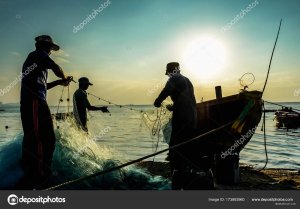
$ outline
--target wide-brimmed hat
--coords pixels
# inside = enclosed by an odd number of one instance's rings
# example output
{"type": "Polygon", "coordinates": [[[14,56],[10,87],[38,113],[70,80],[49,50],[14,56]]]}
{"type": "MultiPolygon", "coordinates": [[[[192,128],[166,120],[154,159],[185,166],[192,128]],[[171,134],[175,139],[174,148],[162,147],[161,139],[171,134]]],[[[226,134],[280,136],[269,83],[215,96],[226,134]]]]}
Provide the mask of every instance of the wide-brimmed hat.
{"type": "Polygon", "coordinates": [[[94,84],[90,83],[89,79],[86,77],[81,77],[78,81],[79,83],[92,85],[94,84]]]}
{"type": "Polygon", "coordinates": [[[41,36],[37,36],[35,39],[36,42],[45,42],[50,44],[52,48],[50,49],[56,51],[57,51],[61,48],[56,44],[54,43],[52,38],[48,35],[39,35],[41,36]]]}

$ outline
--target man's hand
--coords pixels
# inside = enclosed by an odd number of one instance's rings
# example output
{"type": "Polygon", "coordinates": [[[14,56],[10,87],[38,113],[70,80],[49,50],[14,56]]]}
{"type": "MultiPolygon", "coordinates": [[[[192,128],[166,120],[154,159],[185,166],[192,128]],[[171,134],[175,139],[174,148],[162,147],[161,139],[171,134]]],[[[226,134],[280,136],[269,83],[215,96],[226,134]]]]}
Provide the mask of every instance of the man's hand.
{"type": "Polygon", "coordinates": [[[100,110],[104,113],[109,113],[108,107],[107,106],[103,106],[103,108],[102,106],[100,110]]]}
{"type": "Polygon", "coordinates": [[[161,103],[156,99],[154,103],[154,106],[158,108],[159,107],[161,107],[161,103]]]}
{"type": "Polygon", "coordinates": [[[173,111],[173,105],[172,104],[168,104],[166,107],[167,110],[172,111],[173,111]]]}
{"type": "Polygon", "coordinates": [[[65,78],[61,80],[61,84],[60,85],[66,86],[70,85],[69,84],[73,79],[73,77],[72,76],[69,76],[65,77],[65,78]]]}
{"type": "Polygon", "coordinates": [[[57,86],[59,85],[68,86],[70,82],[71,82],[73,78],[72,76],[69,76],[64,79],[57,80],[49,83],[47,83],[47,90],[52,89],[52,88],[57,86]]]}

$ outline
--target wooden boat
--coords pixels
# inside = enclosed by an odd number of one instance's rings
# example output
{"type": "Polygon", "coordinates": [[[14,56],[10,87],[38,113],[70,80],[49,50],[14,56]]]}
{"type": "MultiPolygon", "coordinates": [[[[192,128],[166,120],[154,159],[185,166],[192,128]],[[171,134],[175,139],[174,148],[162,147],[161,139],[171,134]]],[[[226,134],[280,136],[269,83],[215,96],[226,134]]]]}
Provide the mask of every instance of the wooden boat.
{"type": "Polygon", "coordinates": [[[291,108],[284,107],[280,110],[277,110],[275,113],[276,126],[279,128],[284,128],[291,129],[300,127],[300,113],[295,111],[291,108]]]}
{"type": "Polygon", "coordinates": [[[239,153],[251,139],[261,119],[262,113],[263,113],[262,106],[261,92],[257,91],[242,91],[238,94],[226,97],[220,97],[214,100],[203,102],[197,104],[198,126],[195,136],[212,130],[229,123],[225,128],[198,140],[192,143],[190,147],[191,153],[189,159],[196,167],[205,169],[214,167],[217,181],[222,184],[233,184],[238,182],[239,172],[239,153]]]}
{"type": "Polygon", "coordinates": [[[212,135],[205,137],[204,142],[213,146],[209,151],[215,152],[219,152],[229,148],[234,145],[237,140],[241,139],[243,135],[247,135],[247,134],[251,129],[251,134],[248,134],[247,138],[241,146],[237,147],[236,152],[240,152],[249,141],[254,133],[253,131],[257,126],[261,119],[262,113],[262,107],[261,92],[257,91],[253,91],[249,92],[243,90],[241,93],[234,95],[200,103],[197,104],[198,126],[197,134],[201,134],[204,133],[228,123],[234,122],[226,128],[212,135]]]}

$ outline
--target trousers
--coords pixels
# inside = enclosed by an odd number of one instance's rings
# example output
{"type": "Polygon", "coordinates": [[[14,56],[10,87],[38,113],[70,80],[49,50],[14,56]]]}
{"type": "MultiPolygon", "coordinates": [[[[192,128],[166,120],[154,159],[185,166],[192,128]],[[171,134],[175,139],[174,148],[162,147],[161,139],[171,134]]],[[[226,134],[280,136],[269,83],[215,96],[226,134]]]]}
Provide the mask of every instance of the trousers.
{"type": "Polygon", "coordinates": [[[22,166],[24,170],[25,175],[32,185],[38,184],[39,181],[43,181],[47,177],[51,176],[51,167],[52,159],[55,148],[55,142],[56,142],[52,118],[51,113],[46,101],[41,100],[37,99],[33,99],[26,101],[21,101],[21,108],[20,106],[21,117],[24,135],[22,146],[22,166]]]}

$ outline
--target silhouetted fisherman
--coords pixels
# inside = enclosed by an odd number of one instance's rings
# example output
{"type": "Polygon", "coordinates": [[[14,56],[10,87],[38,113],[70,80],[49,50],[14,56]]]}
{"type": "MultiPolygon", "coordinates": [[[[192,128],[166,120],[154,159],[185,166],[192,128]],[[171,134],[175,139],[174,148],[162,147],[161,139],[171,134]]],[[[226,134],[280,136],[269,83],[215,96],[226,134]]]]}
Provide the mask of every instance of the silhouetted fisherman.
{"type": "MultiPolygon", "coordinates": [[[[162,102],[169,96],[170,96],[173,102],[173,106],[166,106],[171,111],[173,111],[172,124],[172,132],[169,146],[171,147],[179,143],[183,142],[192,138],[197,126],[197,121],[196,100],[194,94],[194,89],[192,84],[189,79],[180,74],[180,68],[179,63],[175,62],[167,63],[166,74],[170,77],[162,91],[154,103],[154,107],[160,107],[162,102]]],[[[183,189],[208,189],[206,185],[201,186],[197,185],[193,186],[196,182],[195,175],[199,184],[197,174],[210,175],[205,171],[201,170],[194,165],[190,156],[191,148],[192,144],[188,144],[169,151],[169,156],[172,174],[172,189],[176,190],[183,189]]]]}
{"type": "Polygon", "coordinates": [[[86,90],[94,84],[90,83],[89,79],[85,77],[83,77],[78,80],[79,84],[79,89],[75,91],[74,95],[73,96],[73,112],[78,126],[85,131],[88,132],[87,123],[87,110],[93,111],[97,111],[99,110],[106,113],[109,112],[107,108],[107,106],[100,107],[92,106],[88,100],[86,90]]]}
{"type": "Polygon", "coordinates": [[[53,42],[51,37],[47,35],[42,35],[35,38],[35,42],[36,50],[29,54],[23,65],[22,74],[21,92],[20,111],[24,135],[22,148],[22,165],[24,169],[24,177],[19,186],[29,188],[41,188],[43,183],[51,174],[51,166],[52,158],[55,147],[55,138],[53,124],[50,111],[46,99],[47,90],[59,85],[68,85],[70,81],[70,77],[66,77],[64,71],[49,56],[52,50],[58,51],[60,47],[53,42]],[[48,69],[51,69],[57,77],[62,78],[60,79],[47,84],[48,69]]]}

